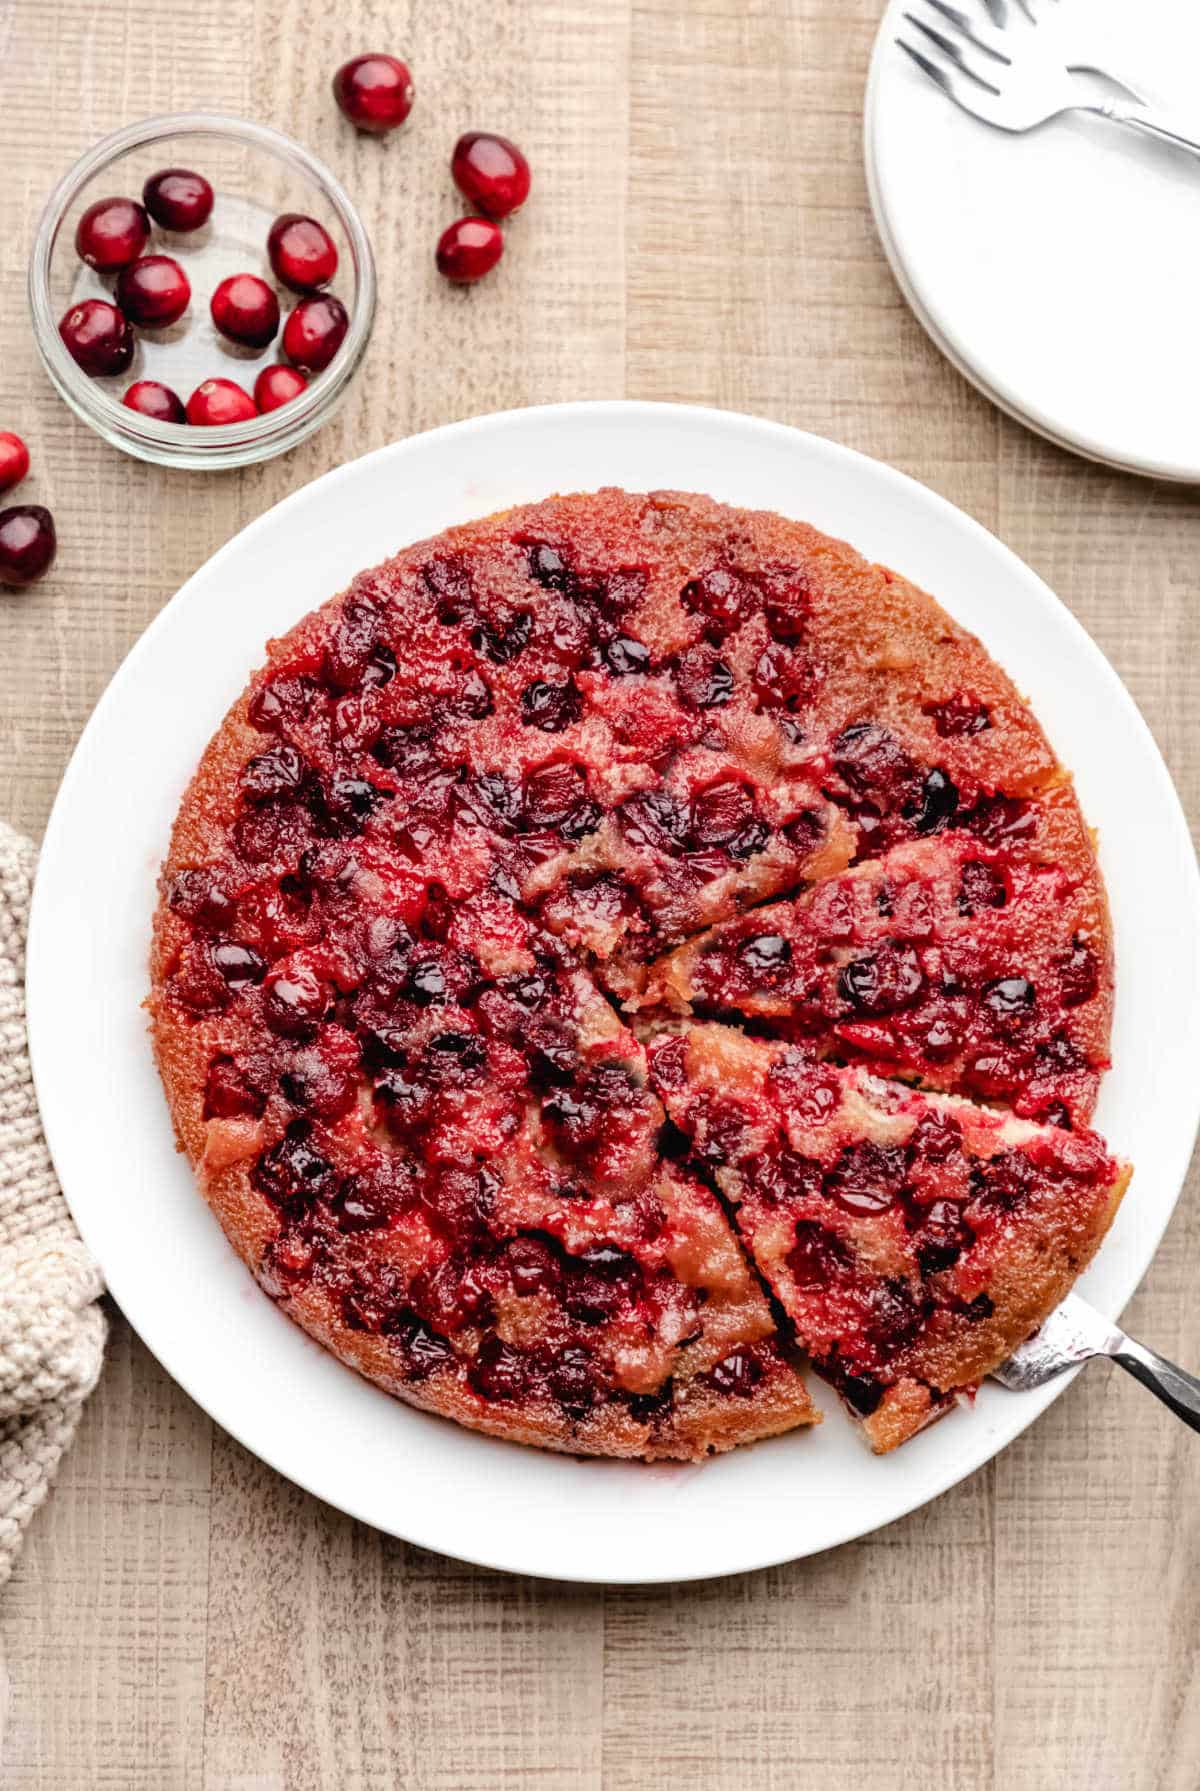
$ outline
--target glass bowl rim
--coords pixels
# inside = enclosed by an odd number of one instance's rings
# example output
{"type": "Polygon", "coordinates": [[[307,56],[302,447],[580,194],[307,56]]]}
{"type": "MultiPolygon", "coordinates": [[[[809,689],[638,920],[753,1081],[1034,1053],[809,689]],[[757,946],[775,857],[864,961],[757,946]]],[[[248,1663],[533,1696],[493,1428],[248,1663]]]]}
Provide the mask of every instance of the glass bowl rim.
{"type": "Polygon", "coordinates": [[[268,125],[218,112],[197,111],[155,116],[128,124],[100,139],[71,166],[48,196],[37,225],[29,265],[27,288],[36,344],[52,383],[74,411],[111,442],[139,456],[166,465],[231,466],[268,457],[294,445],[314,430],[339,400],[359,364],[370,336],[376,301],[376,278],[373,252],[363,223],[345,188],[328,167],[302,145],[268,125]],[[51,258],[69,208],[89,182],[124,154],[170,137],[220,137],[267,152],[307,176],[330,203],[349,244],[357,284],[347,334],[330,366],[314,376],[299,397],[244,423],[189,428],[134,413],[77,367],[61,340],[50,297],[51,258]]]}

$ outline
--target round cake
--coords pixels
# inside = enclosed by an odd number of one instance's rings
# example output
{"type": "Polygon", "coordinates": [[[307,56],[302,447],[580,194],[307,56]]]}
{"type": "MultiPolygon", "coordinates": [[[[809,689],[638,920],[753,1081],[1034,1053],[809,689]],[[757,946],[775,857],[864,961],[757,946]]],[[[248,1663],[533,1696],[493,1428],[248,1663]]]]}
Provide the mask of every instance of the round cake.
{"type": "Polygon", "coordinates": [[[149,998],[154,1044],[178,1139],[231,1242],[273,1300],[343,1361],[409,1402],[502,1437],[578,1453],[690,1459],[818,1420],[801,1370],[810,1359],[882,1451],[951,1407],[1044,1318],[1096,1250],[1129,1176],[1087,1126],[1109,1050],[1113,960],[1103,882],[1070,782],[1028,706],[978,642],[910,583],[806,525],[684,493],[604,491],[552,499],[442,533],[367,573],[278,641],[214,737],[184,798],[162,874],[149,998]]]}

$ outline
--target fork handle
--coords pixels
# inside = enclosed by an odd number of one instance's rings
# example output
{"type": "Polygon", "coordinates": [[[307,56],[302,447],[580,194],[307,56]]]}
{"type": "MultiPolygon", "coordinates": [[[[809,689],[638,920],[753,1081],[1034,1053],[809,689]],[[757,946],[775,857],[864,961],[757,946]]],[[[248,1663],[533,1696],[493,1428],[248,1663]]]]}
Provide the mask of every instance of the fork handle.
{"type": "Polygon", "coordinates": [[[1146,105],[1113,100],[1088,108],[1113,122],[1124,125],[1200,156],[1200,140],[1189,132],[1197,128],[1189,124],[1187,131],[1166,113],[1146,105]]]}
{"type": "Polygon", "coordinates": [[[1200,1432],[1200,1380],[1149,1348],[1120,1333],[1119,1340],[1107,1352],[1113,1360],[1145,1386],[1191,1428],[1200,1432]]]}

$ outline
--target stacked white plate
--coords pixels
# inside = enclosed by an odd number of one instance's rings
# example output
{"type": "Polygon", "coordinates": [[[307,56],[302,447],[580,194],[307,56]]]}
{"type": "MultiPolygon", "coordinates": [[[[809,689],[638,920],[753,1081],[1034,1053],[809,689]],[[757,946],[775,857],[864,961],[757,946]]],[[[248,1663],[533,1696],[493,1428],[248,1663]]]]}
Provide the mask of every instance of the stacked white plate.
{"type": "MultiPolygon", "coordinates": [[[[1200,158],[1099,118],[1070,114],[1023,136],[998,131],[968,116],[941,94],[895,43],[899,35],[936,55],[903,15],[908,11],[938,22],[923,0],[890,0],[875,47],[866,97],[865,152],[870,197],[883,246],[902,291],[929,335],[952,363],[999,407],[1062,446],[1127,470],[1179,481],[1200,482],[1200,345],[1196,297],[1200,289],[1200,158]]],[[[1040,34],[1059,38],[1192,126],[1200,141],[1200,8],[1169,0],[1032,0],[1040,34]]],[[[983,0],[956,0],[959,9],[986,19],[983,0]]],[[[1017,16],[1010,29],[1029,30],[1017,16]]]]}

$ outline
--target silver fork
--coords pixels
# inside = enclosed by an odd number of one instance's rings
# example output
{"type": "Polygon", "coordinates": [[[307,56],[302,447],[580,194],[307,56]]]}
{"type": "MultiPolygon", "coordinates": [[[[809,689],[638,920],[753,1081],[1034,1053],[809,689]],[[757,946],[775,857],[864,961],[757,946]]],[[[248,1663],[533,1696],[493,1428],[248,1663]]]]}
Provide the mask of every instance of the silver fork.
{"type": "Polygon", "coordinates": [[[1075,1294],[1068,1294],[1039,1330],[991,1373],[1007,1388],[1019,1391],[1035,1388],[1070,1368],[1098,1355],[1107,1356],[1136,1378],[1191,1427],[1200,1432],[1200,1380],[1134,1340],[1075,1294]]]}
{"type": "Polygon", "coordinates": [[[993,23],[969,5],[943,0],[918,0],[925,13],[904,12],[912,37],[897,37],[898,45],[942,92],[964,111],[995,128],[1021,134],[1074,110],[1099,116],[1200,155],[1200,137],[1190,122],[1186,127],[1146,101],[1133,88],[1093,61],[1064,61],[1052,42],[1043,39],[1029,5],[1022,0],[1025,24],[1012,31],[1017,15],[994,0],[984,0],[993,23]],[[1097,75],[1128,97],[1098,98],[1086,76],[1097,75]]]}

